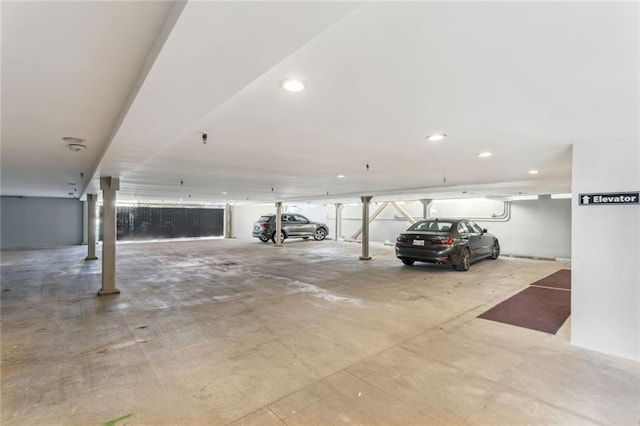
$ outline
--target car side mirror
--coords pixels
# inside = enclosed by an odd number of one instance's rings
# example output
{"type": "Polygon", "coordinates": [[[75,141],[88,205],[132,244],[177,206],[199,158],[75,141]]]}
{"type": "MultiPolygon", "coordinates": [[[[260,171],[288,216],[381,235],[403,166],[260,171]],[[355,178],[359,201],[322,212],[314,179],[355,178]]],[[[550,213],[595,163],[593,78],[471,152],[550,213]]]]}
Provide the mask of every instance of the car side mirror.
{"type": "Polygon", "coordinates": [[[485,228],[483,228],[482,231],[482,233],[488,233],[488,230],[485,228]]]}

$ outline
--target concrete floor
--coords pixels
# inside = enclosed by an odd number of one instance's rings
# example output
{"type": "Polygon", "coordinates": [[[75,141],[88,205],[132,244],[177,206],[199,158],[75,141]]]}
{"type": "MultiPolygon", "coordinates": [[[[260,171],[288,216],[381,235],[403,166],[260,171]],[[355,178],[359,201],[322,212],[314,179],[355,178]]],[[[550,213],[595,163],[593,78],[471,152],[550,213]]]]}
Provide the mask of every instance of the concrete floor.
{"type": "Polygon", "coordinates": [[[566,326],[556,336],[475,318],[482,312],[540,278],[564,267],[566,263],[506,258],[474,264],[468,273],[431,265],[406,267],[394,258],[392,246],[372,245],[373,261],[359,261],[360,244],[287,240],[282,248],[249,239],[158,243],[122,244],[118,246],[118,296],[95,297],[100,285],[100,261],[85,262],[86,247],[2,252],[1,291],[1,425],[100,424],[123,417],[117,425],[312,424],[591,424],[636,425],[640,422],[640,364],[570,345],[566,326]]]}

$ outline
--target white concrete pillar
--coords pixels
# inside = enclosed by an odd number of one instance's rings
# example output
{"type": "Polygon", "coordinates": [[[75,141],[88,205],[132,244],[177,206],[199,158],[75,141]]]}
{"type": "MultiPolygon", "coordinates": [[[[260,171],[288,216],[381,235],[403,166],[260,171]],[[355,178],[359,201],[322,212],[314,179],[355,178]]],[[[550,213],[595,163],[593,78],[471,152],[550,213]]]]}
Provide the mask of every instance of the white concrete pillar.
{"type": "Polygon", "coordinates": [[[82,244],[88,244],[88,221],[89,223],[88,214],[88,201],[84,201],[86,202],[83,202],[83,229],[82,244]]]}
{"type": "Polygon", "coordinates": [[[605,140],[582,140],[573,144],[572,179],[572,239],[571,340],[573,344],[610,354],[640,361],[640,205],[606,205],[580,204],[580,194],[638,192],[640,188],[640,142],[636,138],[609,138],[605,140]]]}
{"type": "Polygon", "coordinates": [[[104,295],[119,294],[120,292],[116,287],[116,240],[117,234],[116,211],[116,194],[119,189],[119,178],[109,177],[100,177],[100,187],[103,192],[103,234],[102,257],[102,287],[98,293],[100,296],[104,295]]]}
{"type": "Polygon", "coordinates": [[[96,226],[97,198],[98,198],[97,194],[87,194],[87,225],[86,227],[88,252],[85,260],[97,260],[96,251],[96,226]]]}
{"type": "Polygon", "coordinates": [[[282,230],[281,222],[282,206],[282,202],[276,202],[276,216],[275,220],[276,224],[276,231],[274,237],[274,241],[275,239],[276,246],[282,246],[282,240],[281,236],[282,230]]]}
{"type": "Polygon", "coordinates": [[[335,203],[335,237],[335,241],[339,241],[342,237],[342,216],[343,204],[339,203],[335,203]]]}
{"type": "Polygon", "coordinates": [[[228,203],[225,205],[224,226],[224,238],[232,239],[235,238],[234,227],[234,222],[235,206],[228,203]]]}
{"type": "Polygon", "coordinates": [[[371,258],[369,254],[369,206],[372,196],[361,196],[362,206],[362,254],[359,260],[370,260],[371,258]]]}
{"type": "Polygon", "coordinates": [[[420,202],[422,203],[423,207],[423,216],[422,214],[423,219],[428,219],[430,216],[430,208],[433,200],[431,199],[421,199],[420,202]]]}

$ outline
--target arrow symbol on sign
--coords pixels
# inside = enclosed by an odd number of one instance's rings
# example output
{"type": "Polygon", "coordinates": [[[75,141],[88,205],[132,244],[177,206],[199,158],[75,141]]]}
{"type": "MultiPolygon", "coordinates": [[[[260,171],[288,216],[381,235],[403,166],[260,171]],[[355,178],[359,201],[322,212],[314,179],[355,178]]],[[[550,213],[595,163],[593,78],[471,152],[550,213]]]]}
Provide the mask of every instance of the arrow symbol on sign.
{"type": "Polygon", "coordinates": [[[585,204],[589,204],[590,200],[590,197],[586,195],[585,194],[582,198],[582,203],[585,204]]]}

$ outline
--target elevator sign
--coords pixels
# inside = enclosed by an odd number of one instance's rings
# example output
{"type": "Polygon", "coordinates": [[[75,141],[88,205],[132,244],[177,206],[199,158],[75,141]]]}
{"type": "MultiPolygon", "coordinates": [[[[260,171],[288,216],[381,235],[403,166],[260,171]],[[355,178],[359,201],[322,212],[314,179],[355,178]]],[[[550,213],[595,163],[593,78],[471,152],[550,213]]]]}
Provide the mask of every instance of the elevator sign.
{"type": "Polygon", "coordinates": [[[630,204],[640,204],[640,192],[626,192],[624,193],[607,193],[585,194],[579,194],[579,205],[607,205],[630,204]]]}

